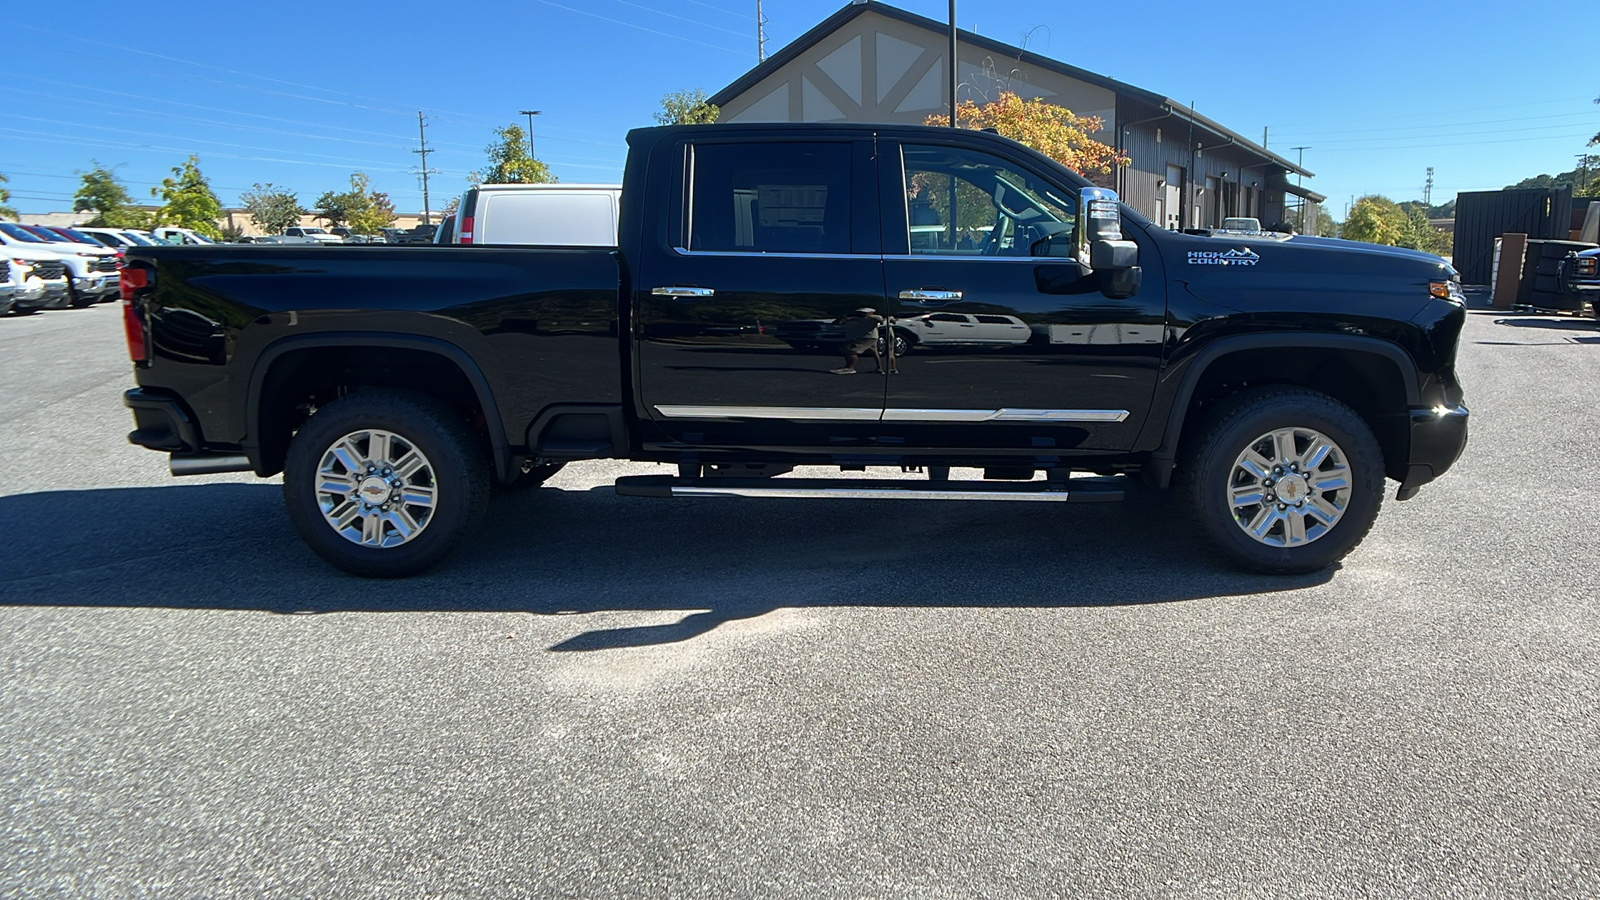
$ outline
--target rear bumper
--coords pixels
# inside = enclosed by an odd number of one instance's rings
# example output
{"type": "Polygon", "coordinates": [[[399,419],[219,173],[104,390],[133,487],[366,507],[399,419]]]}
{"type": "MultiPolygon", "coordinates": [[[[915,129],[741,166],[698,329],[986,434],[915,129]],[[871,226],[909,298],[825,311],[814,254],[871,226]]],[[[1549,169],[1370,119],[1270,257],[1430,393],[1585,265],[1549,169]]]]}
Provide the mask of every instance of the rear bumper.
{"type": "Polygon", "coordinates": [[[181,453],[196,453],[202,446],[199,430],[194,418],[180,400],[170,396],[152,393],[139,387],[124,393],[124,404],[133,412],[136,428],[128,436],[129,442],[149,449],[181,453]]]}
{"type": "Polygon", "coordinates": [[[1463,404],[1452,408],[1441,407],[1410,410],[1410,455],[1406,475],[1397,494],[1397,500],[1407,500],[1416,495],[1422,486],[1443,474],[1459,459],[1466,445],[1470,412],[1463,404]]]}

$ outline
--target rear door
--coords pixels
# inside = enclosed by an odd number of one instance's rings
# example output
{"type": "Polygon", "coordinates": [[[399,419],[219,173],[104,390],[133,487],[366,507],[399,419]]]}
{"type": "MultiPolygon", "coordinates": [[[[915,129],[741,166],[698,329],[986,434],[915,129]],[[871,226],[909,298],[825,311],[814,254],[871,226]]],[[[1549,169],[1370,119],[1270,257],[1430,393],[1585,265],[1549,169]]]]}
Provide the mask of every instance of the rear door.
{"type": "Polygon", "coordinates": [[[785,323],[835,322],[861,309],[882,310],[883,294],[874,145],[870,132],[848,131],[787,140],[729,135],[658,146],[651,159],[651,178],[672,188],[653,192],[644,221],[668,223],[666,228],[647,230],[635,281],[636,388],[641,410],[673,441],[708,445],[829,446],[841,448],[870,445],[883,409],[885,386],[868,353],[854,373],[844,373],[843,347],[835,342],[808,351],[777,339],[785,323]]]}

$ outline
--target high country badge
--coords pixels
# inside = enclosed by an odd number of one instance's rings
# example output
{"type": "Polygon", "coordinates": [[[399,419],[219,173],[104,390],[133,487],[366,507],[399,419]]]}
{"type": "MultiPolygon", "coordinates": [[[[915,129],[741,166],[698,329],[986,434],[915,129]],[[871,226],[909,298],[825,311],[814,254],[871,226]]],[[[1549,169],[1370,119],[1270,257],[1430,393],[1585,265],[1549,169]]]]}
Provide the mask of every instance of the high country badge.
{"type": "Polygon", "coordinates": [[[1189,251],[1187,255],[1187,264],[1200,265],[1247,266],[1255,266],[1260,260],[1259,255],[1248,249],[1232,249],[1225,251],[1189,251]]]}

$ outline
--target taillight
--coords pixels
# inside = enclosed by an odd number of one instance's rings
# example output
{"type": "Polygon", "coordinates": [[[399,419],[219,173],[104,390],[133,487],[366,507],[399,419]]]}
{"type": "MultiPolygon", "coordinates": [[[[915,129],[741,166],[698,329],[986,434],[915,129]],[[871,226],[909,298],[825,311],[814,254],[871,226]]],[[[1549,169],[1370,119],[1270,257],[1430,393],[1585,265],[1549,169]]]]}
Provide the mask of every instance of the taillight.
{"type": "Polygon", "coordinates": [[[141,267],[130,267],[122,269],[120,281],[120,292],[122,296],[125,332],[130,359],[136,363],[148,361],[149,357],[143,320],[134,301],[134,292],[150,286],[149,269],[141,267]]]}
{"type": "Polygon", "coordinates": [[[458,221],[458,243],[463,244],[472,244],[474,241],[474,216],[461,217],[458,221]]]}

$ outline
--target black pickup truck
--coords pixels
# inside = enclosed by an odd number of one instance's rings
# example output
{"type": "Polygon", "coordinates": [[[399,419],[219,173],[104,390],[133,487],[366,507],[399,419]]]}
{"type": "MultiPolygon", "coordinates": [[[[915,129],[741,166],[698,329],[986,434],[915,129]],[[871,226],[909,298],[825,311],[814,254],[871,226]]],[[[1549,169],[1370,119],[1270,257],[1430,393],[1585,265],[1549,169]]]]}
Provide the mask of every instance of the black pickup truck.
{"type": "Polygon", "coordinates": [[[125,396],[137,423],[131,442],[170,453],[174,475],[225,471],[282,472],[288,514],[310,547],[336,566],[367,576],[405,576],[435,564],[480,520],[493,487],[540,482],[568,460],[612,457],[677,464],[676,475],[619,478],[616,490],[629,495],[1073,501],[1119,499],[1127,480],[1180,488],[1201,532],[1236,562],[1262,572],[1309,572],[1344,557],[1370,530],[1390,477],[1403,501],[1450,467],[1465,447],[1468,414],[1452,367],[1465,315],[1456,273],[1437,256],[1295,235],[1181,234],[1162,230],[1073,172],[1015,142],[984,132],[916,127],[783,124],[669,127],[630,132],[617,248],[454,246],[404,248],[215,246],[130,249],[123,277],[128,338],[139,387],[125,396]],[[838,332],[829,356],[779,339],[807,321],[838,332]],[[796,478],[798,466],[831,466],[862,477],[796,478]],[[952,478],[952,467],[982,470],[982,477],[952,478]],[[872,467],[895,469],[897,477],[866,477],[872,467]],[[915,342],[938,327],[948,339],[915,342]]]}

